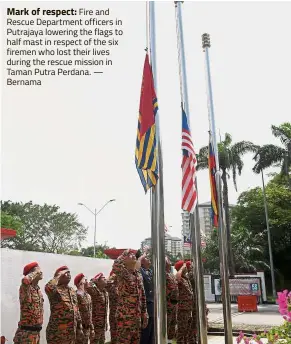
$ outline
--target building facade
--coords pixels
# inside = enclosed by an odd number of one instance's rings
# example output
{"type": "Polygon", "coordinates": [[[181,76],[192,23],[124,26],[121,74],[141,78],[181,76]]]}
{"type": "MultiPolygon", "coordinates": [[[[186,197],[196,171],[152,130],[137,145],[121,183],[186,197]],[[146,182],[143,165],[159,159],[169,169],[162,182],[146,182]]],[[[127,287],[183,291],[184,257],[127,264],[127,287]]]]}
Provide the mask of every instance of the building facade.
{"type": "MultiPolygon", "coordinates": [[[[166,233],[165,236],[165,251],[169,253],[173,256],[177,256],[178,254],[182,254],[182,242],[181,238],[175,237],[172,236],[166,233]]],[[[142,241],[141,246],[142,250],[147,247],[150,248],[151,248],[151,238],[147,238],[142,241]]]]}
{"type": "MultiPolygon", "coordinates": [[[[191,250],[190,246],[184,246],[184,237],[189,238],[191,237],[190,232],[190,216],[188,212],[182,211],[182,225],[181,238],[173,237],[166,233],[165,236],[165,251],[176,257],[178,254],[185,255],[189,255],[191,250]]],[[[205,237],[213,231],[213,225],[211,204],[210,202],[206,202],[198,205],[200,225],[202,247],[205,247],[205,237]]],[[[141,246],[142,250],[146,247],[151,248],[151,238],[147,238],[142,241],[141,246]]],[[[234,206],[235,205],[230,205],[230,211],[234,206]]]]}
{"type": "Polygon", "coordinates": [[[210,202],[204,202],[206,203],[199,204],[198,207],[199,211],[200,227],[201,234],[205,236],[206,235],[212,232],[213,228],[212,211],[210,202]]]}
{"type": "MultiPolygon", "coordinates": [[[[211,202],[206,202],[198,205],[199,213],[200,226],[201,236],[204,237],[209,234],[213,231],[213,224],[212,215],[211,202]]],[[[189,215],[189,213],[183,211],[182,216],[182,241],[184,235],[190,237],[189,215]]],[[[235,206],[233,205],[229,205],[230,211],[231,213],[231,209],[235,206]]]]}

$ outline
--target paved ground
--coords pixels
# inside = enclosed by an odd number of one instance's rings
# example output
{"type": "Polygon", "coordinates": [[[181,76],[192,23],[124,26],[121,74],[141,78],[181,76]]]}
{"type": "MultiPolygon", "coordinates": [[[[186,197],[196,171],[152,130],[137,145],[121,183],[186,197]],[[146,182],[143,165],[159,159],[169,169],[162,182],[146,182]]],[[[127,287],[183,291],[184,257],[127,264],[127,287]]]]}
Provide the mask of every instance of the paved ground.
{"type": "MultiPolygon", "coordinates": [[[[249,312],[243,313],[239,312],[236,304],[231,304],[232,314],[232,323],[235,324],[261,325],[268,325],[270,326],[275,325],[280,325],[283,323],[283,319],[278,310],[278,305],[258,305],[258,312],[249,312]]],[[[223,323],[223,313],[222,304],[208,304],[208,308],[210,309],[209,318],[210,321],[213,327],[216,322],[218,324],[223,323]]]]}
{"type": "MultiPolygon", "coordinates": [[[[221,344],[225,343],[224,338],[223,336],[208,336],[208,344],[221,344]]],[[[234,338],[233,341],[233,343],[236,343],[236,338],[234,338]]]]}
{"type": "MultiPolygon", "coordinates": [[[[238,312],[237,304],[231,304],[232,314],[232,323],[242,325],[240,324],[249,325],[262,325],[275,326],[283,324],[283,317],[279,314],[277,305],[262,305],[258,306],[258,312],[251,313],[253,312],[242,313],[238,312]]],[[[210,327],[214,327],[217,325],[223,324],[223,313],[222,304],[212,303],[214,304],[207,304],[210,311],[208,316],[210,322],[212,326],[210,327]]],[[[211,335],[213,336],[208,336],[208,344],[224,344],[225,342],[223,336],[215,336],[211,335]]],[[[106,339],[109,340],[109,333],[106,334],[106,339]]],[[[236,343],[236,337],[233,338],[233,343],[236,343]]]]}
{"type": "MultiPolygon", "coordinates": [[[[224,338],[223,336],[208,336],[208,344],[223,344],[225,343],[224,338]]],[[[236,340],[236,338],[233,338],[233,343],[237,343],[236,340]]],[[[268,343],[266,342],[268,341],[263,339],[262,342],[264,343],[268,343]]],[[[252,343],[250,344],[258,344],[254,342],[252,343]]]]}

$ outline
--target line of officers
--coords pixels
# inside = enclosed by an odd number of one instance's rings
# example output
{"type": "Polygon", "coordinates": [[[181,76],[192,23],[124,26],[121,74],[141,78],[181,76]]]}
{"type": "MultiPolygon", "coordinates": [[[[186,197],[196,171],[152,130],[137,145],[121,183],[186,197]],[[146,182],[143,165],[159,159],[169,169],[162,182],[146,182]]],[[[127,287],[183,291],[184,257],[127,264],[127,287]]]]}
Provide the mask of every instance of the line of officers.
{"type": "MultiPolygon", "coordinates": [[[[114,262],[110,276],[106,279],[103,273],[99,273],[89,281],[82,272],[74,278],[75,289],[70,286],[71,276],[69,267],[61,266],[55,272],[53,277],[45,286],[45,291],[50,304],[50,316],[46,330],[46,336],[47,344],[105,344],[105,334],[108,329],[108,314],[111,337],[111,344],[154,344],[154,301],[153,278],[150,259],[147,254],[128,249],[123,252],[114,262]]],[[[171,343],[175,338],[177,344],[198,344],[197,329],[196,304],[194,278],[191,267],[191,262],[178,261],[174,266],[178,273],[174,276],[171,271],[171,263],[166,256],[166,286],[167,308],[167,342],[171,343]]],[[[33,262],[24,267],[21,285],[19,290],[20,310],[20,318],[14,339],[14,344],[39,344],[43,322],[44,302],[43,295],[38,284],[43,277],[41,269],[37,262],[33,262]]]]}

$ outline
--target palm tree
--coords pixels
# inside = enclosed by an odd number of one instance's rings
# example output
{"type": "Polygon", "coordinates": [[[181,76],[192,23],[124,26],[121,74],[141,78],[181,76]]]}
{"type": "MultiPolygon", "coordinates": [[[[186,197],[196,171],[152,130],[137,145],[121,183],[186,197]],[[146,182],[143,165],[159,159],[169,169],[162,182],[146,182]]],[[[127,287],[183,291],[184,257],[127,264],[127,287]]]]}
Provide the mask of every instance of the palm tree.
{"type": "Polygon", "coordinates": [[[256,163],[253,169],[254,173],[259,173],[263,170],[272,166],[281,166],[281,175],[286,176],[290,190],[291,188],[290,172],[291,162],[291,123],[286,122],[277,127],[278,126],[271,125],[272,134],[277,138],[279,138],[283,146],[281,147],[269,144],[259,147],[254,157],[256,163]]]}
{"type": "MultiPolygon", "coordinates": [[[[232,243],[232,247],[235,259],[235,267],[237,272],[255,272],[259,269],[269,269],[269,266],[266,262],[264,256],[264,245],[266,233],[264,232],[255,234],[251,231],[243,227],[234,228],[231,233],[232,243]]],[[[203,254],[206,259],[204,266],[208,273],[219,273],[219,251],[217,245],[218,238],[216,231],[206,237],[207,244],[203,254]]]]}
{"type": "MultiPolygon", "coordinates": [[[[223,141],[218,144],[218,157],[219,161],[220,169],[222,173],[223,193],[223,202],[225,213],[225,219],[227,236],[228,244],[228,259],[229,269],[230,275],[234,275],[235,269],[234,261],[233,257],[231,244],[230,225],[230,214],[229,210],[228,189],[228,183],[227,181],[230,177],[229,173],[231,173],[235,189],[237,192],[237,175],[241,175],[244,164],[242,160],[243,155],[249,152],[257,152],[257,147],[253,143],[248,141],[244,141],[238,142],[233,144],[231,134],[226,133],[223,141]]],[[[197,159],[198,160],[197,169],[208,169],[208,145],[200,149],[197,159]]]]}
{"type": "Polygon", "coordinates": [[[264,242],[263,240],[266,233],[262,233],[255,234],[251,231],[244,228],[239,228],[231,233],[232,239],[233,250],[235,254],[235,262],[236,268],[238,272],[255,272],[259,269],[270,269],[269,265],[268,265],[264,259],[264,246],[260,243],[264,242]]]}

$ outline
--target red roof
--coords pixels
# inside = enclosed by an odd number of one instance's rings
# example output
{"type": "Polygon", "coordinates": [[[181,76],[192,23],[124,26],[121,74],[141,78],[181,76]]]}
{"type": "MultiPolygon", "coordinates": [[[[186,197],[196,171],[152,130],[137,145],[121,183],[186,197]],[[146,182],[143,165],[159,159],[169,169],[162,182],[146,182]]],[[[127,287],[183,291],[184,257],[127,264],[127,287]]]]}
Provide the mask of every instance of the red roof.
{"type": "Polygon", "coordinates": [[[16,235],[16,230],[4,228],[1,228],[1,240],[7,239],[8,238],[15,237],[16,235]]]}
{"type": "MultiPolygon", "coordinates": [[[[117,259],[126,249],[106,249],[108,250],[104,250],[104,252],[109,258],[113,259],[117,259]]],[[[137,251],[137,250],[133,250],[135,254],[137,251]]]]}

